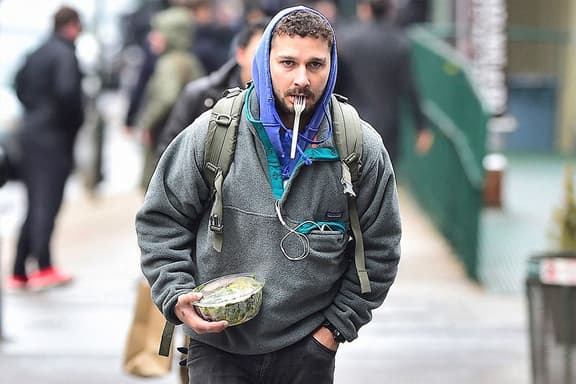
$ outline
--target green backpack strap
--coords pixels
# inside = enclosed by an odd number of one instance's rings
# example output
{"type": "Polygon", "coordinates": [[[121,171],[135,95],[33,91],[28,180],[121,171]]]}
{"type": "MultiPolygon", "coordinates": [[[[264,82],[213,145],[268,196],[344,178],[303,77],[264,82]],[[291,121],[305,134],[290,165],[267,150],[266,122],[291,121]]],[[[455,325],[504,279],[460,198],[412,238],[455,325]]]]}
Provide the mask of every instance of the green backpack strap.
{"type": "Polygon", "coordinates": [[[216,251],[221,252],[223,240],[222,195],[222,183],[228,172],[233,159],[236,143],[237,129],[241,115],[241,109],[244,103],[245,91],[237,87],[224,92],[224,96],[214,105],[209,123],[204,152],[204,174],[210,186],[213,202],[210,217],[210,228],[213,233],[213,246],[216,251]]]}
{"type": "Polygon", "coordinates": [[[160,342],[158,354],[165,357],[169,357],[171,346],[175,325],[167,321],[166,321],[164,326],[163,331],[160,342]]]}
{"type": "Polygon", "coordinates": [[[347,196],[351,229],[355,240],[355,263],[362,293],[367,293],[371,292],[370,282],[365,264],[365,257],[362,233],[360,225],[356,199],[357,195],[353,187],[360,177],[362,153],[362,127],[360,118],[355,108],[347,103],[347,99],[342,96],[334,94],[332,98],[333,120],[333,129],[334,140],[341,159],[342,169],[342,177],[341,181],[344,188],[344,192],[347,196]]]}

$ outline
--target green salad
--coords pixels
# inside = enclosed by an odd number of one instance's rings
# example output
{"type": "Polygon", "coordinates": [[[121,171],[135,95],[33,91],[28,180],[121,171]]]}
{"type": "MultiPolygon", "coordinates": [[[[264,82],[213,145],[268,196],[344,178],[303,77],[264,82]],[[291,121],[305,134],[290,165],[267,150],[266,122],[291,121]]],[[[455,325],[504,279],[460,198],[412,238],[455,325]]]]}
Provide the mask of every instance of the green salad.
{"type": "Polygon", "coordinates": [[[237,274],[222,277],[208,282],[197,287],[193,290],[203,294],[202,299],[194,304],[201,317],[209,321],[215,321],[224,320],[228,321],[229,325],[236,325],[241,324],[255,317],[259,312],[262,300],[262,290],[264,283],[256,280],[254,275],[246,274],[237,274]]]}

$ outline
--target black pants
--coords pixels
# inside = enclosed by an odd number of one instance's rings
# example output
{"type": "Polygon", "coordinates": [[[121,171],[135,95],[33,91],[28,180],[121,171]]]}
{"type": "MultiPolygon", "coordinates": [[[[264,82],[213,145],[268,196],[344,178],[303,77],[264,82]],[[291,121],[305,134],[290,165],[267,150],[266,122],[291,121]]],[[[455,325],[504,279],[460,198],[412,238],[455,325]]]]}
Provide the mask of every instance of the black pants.
{"type": "Polygon", "coordinates": [[[296,344],[274,352],[260,355],[241,355],[228,353],[194,340],[190,342],[187,361],[190,384],[329,384],[333,384],[336,352],[330,350],[321,344],[310,335],[296,344]]]}
{"type": "Polygon", "coordinates": [[[20,167],[21,176],[27,191],[27,213],[21,229],[16,251],[16,256],[14,261],[13,274],[18,275],[26,275],[26,262],[29,257],[36,259],[39,269],[49,268],[52,264],[50,249],[50,245],[56,218],[61,206],[66,182],[72,168],[72,161],[70,156],[60,152],[54,152],[53,148],[23,143],[23,149],[24,153],[20,167]]]}

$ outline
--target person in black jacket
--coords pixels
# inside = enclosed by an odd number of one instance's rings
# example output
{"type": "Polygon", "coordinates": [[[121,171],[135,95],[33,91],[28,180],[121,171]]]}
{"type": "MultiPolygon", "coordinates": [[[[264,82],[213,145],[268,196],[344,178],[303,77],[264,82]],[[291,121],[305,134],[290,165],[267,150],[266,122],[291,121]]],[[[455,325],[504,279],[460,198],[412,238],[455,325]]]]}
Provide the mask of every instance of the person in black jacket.
{"type": "Polygon", "coordinates": [[[61,206],[66,181],[74,166],[74,146],[77,133],[84,120],[83,96],[81,86],[82,76],[75,53],[75,41],[83,29],[79,13],[73,8],[63,6],[54,13],[54,33],[38,48],[27,57],[24,64],[18,72],[15,79],[16,93],[24,108],[21,130],[19,136],[21,151],[19,174],[27,190],[27,212],[18,241],[12,274],[9,278],[8,288],[40,290],[71,282],[72,277],[53,267],[50,246],[56,218],[61,206]],[[37,265],[37,269],[33,271],[26,271],[28,258],[33,258],[37,265]]]}
{"type": "Polygon", "coordinates": [[[227,88],[242,87],[251,79],[251,68],[253,55],[267,22],[260,20],[245,25],[236,37],[236,55],[217,70],[204,77],[200,78],[188,83],[175,105],[167,122],[159,136],[158,151],[160,155],[171,141],[185,128],[204,112],[212,107],[227,88]]]}
{"type": "Polygon", "coordinates": [[[400,106],[403,99],[409,103],[417,132],[416,149],[421,154],[428,152],[434,138],[427,126],[421,107],[419,93],[412,73],[410,45],[402,30],[389,19],[392,8],[391,0],[358,0],[358,16],[361,21],[348,27],[339,38],[339,76],[336,89],[348,98],[352,104],[356,106],[359,112],[380,134],[387,149],[393,164],[397,165],[399,153],[400,106]]]}

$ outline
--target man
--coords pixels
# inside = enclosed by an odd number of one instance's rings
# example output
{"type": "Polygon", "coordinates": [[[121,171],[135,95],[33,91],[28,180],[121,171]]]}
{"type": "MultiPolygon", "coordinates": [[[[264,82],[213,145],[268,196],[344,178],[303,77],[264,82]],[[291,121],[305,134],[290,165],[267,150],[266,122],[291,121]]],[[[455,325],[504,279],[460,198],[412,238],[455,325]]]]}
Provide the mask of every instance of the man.
{"type": "Polygon", "coordinates": [[[66,181],[74,166],[74,146],[77,133],[84,120],[83,101],[81,82],[82,77],[75,53],[75,42],[82,30],[81,20],[77,11],[69,7],[62,7],[54,14],[54,32],[49,39],[30,55],[16,77],[15,83],[17,95],[24,107],[24,113],[20,135],[21,155],[19,173],[27,189],[27,214],[20,232],[12,274],[8,282],[9,287],[15,289],[29,288],[38,290],[68,283],[72,280],[70,276],[53,267],[50,246],[55,220],[61,206],[66,181]],[[37,265],[37,269],[31,272],[26,270],[28,258],[33,258],[37,265]]]}
{"type": "Polygon", "coordinates": [[[243,87],[251,78],[251,64],[255,50],[266,24],[263,20],[246,24],[237,35],[235,57],[231,59],[219,69],[207,76],[190,82],[183,91],[172,111],[170,118],[160,134],[158,151],[162,153],[170,142],[186,127],[205,111],[211,108],[222,95],[225,90],[234,87],[243,87]]]}
{"type": "Polygon", "coordinates": [[[371,310],[381,305],[396,275],[400,249],[401,228],[393,169],[380,138],[366,123],[362,123],[363,137],[362,174],[357,186],[357,203],[371,293],[363,293],[354,263],[348,223],[348,203],[341,184],[342,170],[333,138],[331,99],[337,71],[334,32],[326,18],[306,6],[282,10],[269,23],[259,43],[252,66],[253,84],[249,89],[239,124],[234,160],[222,188],[224,235],[221,252],[215,251],[209,224],[210,189],[202,174],[204,145],[210,113],[205,113],[171,143],[162,156],[136,220],[138,239],[142,252],[142,269],[150,284],[154,301],[171,323],[184,325],[184,330],[191,338],[188,355],[188,366],[191,382],[230,383],[332,383],[338,342],[355,340],[360,328],[371,320],[371,310]],[[255,319],[229,328],[226,321],[209,322],[201,319],[191,305],[202,298],[189,290],[218,276],[249,271],[265,282],[262,307],[255,319]],[[295,97],[305,97],[305,108],[301,119],[295,160],[290,157],[295,97]]]}
{"type": "Polygon", "coordinates": [[[347,96],[352,104],[356,106],[361,116],[371,123],[380,134],[395,167],[399,156],[400,134],[400,106],[402,100],[406,100],[412,114],[417,132],[416,150],[422,154],[427,152],[432,144],[432,134],[426,127],[426,121],[421,109],[419,96],[412,73],[409,44],[401,29],[393,24],[388,18],[391,12],[392,5],[390,0],[360,0],[357,6],[359,20],[364,20],[351,26],[340,34],[338,55],[339,53],[340,65],[338,91],[347,96]]]}

